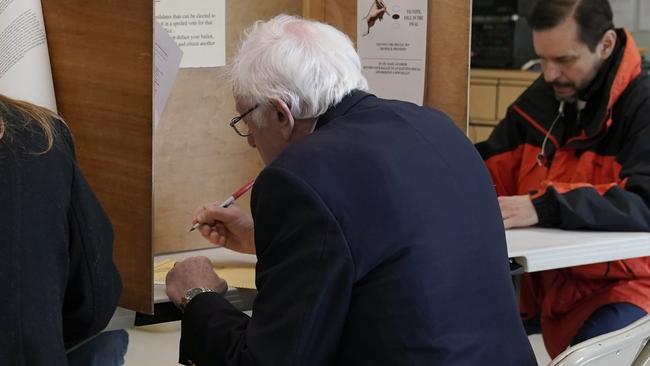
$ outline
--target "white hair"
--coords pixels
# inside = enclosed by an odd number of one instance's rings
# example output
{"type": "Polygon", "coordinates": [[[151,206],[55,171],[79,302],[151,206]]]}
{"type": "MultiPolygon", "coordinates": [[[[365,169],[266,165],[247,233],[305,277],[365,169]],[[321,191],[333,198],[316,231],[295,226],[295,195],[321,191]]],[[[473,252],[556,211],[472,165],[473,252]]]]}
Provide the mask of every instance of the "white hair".
{"type": "Polygon", "coordinates": [[[287,103],[295,119],[314,118],[326,112],[328,108],[339,103],[343,97],[355,89],[368,90],[367,82],[361,71],[361,62],[350,39],[343,33],[330,25],[283,14],[266,21],[257,21],[247,30],[239,50],[231,66],[231,74],[234,96],[248,101],[263,108],[267,105],[270,98],[277,98],[287,103]]]}

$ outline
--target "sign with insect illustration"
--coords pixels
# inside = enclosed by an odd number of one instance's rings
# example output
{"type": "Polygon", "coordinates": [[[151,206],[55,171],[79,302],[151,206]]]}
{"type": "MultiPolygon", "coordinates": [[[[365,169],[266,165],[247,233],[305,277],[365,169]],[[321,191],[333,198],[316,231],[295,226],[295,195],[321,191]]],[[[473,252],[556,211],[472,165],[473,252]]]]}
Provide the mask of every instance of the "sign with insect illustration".
{"type": "Polygon", "coordinates": [[[427,0],[357,0],[357,46],[363,66],[363,72],[368,81],[371,92],[383,98],[405,100],[421,105],[424,97],[427,33],[427,0]]]}

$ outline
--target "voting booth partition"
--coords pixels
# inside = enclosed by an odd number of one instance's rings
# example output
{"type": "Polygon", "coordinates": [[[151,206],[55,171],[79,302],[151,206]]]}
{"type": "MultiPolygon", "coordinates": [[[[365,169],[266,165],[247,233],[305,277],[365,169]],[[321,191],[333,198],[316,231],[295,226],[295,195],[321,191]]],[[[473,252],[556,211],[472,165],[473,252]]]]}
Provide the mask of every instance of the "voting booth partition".
{"type": "MultiPolygon", "coordinates": [[[[197,207],[208,202],[220,201],[245,182],[255,177],[263,167],[256,151],[230,129],[227,122],[236,115],[226,67],[180,69],[160,121],[153,126],[153,49],[154,1],[99,0],[91,2],[78,0],[42,0],[58,110],[72,130],[79,163],[93,189],[112,220],[115,233],[114,256],[125,285],[120,306],[144,313],[153,312],[153,255],[209,247],[197,232],[189,232],[192,214],[197,207]]],[[[440,109],[449,115],[462,130],[466,130],[469,48],[470,1],[429,0],[426,79],[424,104],[440,109]]],[[[255,20],[269,18],[280,13],[300,15],[328,22],[356,39],[356,3],[347,1],[282,0],[274,1],[239,0],[226,2],[226,56],[229,60],[235,52],[243,30],[255,20]]],[[[248,195],[237,203],[248,209],[248,195]]]]}

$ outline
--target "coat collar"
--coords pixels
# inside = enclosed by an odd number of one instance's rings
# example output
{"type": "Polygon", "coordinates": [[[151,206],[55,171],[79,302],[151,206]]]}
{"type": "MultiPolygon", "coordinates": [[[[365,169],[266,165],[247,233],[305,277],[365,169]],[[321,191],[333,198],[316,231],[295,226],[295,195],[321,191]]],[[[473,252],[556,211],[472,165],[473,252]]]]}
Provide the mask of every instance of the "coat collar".
{"type": "Polygon", "coordinates": [[[318,119],[316,123],[315,130],[320,129],[331,121],[339,117],[344,115],[354,106],[364,99],[373,96],[373,95],[367,92],[360,90],[353,90],[348,94],[337,104],[329,108],[325,113],[318,117],[318,119]]]}

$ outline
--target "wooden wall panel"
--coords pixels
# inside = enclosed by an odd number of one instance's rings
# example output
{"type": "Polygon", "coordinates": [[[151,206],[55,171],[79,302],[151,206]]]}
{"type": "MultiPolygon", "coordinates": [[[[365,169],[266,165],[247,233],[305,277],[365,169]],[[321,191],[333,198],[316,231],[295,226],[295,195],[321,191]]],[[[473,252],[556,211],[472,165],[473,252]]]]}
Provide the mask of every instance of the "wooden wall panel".
{"type": "Polygon", "coordinates": [[[471,0],[429,0],[427,66],[426,76],[425,105],[435,107],[447,113],[462,131],[467,131],[468,115],[468,103],[470,47],[471,0]]]}
{"type": "Polygon", "coordinates": [[[325,18],[325,0],[303,0],[303,17],[321,20],[325,18]]]}
{"type": "MultiPolygon", "coordinates": [[[[424,104],[441,110],[448,114],[464,132],[467,128],[469,72],[470,28],[471,0],[428,0],[428,29],[427,62],[424,104]]],[[[356,22],[357,18],[356,1],[340,0],[305,0],[309,5],[304,14],[305,17],[322,20],[344,31],[356,43],[356,22]],[[321,15],[321,8],[325,8],[321,15]]],[[[387,2],[389,9],[391,2],[387,2]]]]}
{"type": "Polygon", "coordinates": [[[124,284],[121,306],[145,312],[152,310],[151,194],[152,76],[153,2],[120,0],[43,0],[42,4],[49,46],[58,110],[68,123],[74,135],[79,163],[87,178],[112,220],[115,232],[115,256],[124,284]]]}
{"type": "MultiPolygon", "coordinates": [[[[236,114],[226,67],[218,68],[184,69],[180,70],[158,127],[154,133],[154,253],[162,253],[209,247],[210,243],[204,240],[198,232],[188,232],[192,215],[196,208],[205,203],[213,201],[221,201],[231,194],[236,188],[257,175],[263,166],[256,150],[247,145],[246,139],[237,135],[227,124],[236,114]]],[[[255,0],[227,1],[227,59],[231,59],[236,51],[244,29],[258,19],[267,19],[280,13],[302,14],[302,0],[261,1],[255,0]]],[[[248,209],[250,193],[237,202],[240,207],[248,209]]]]}

